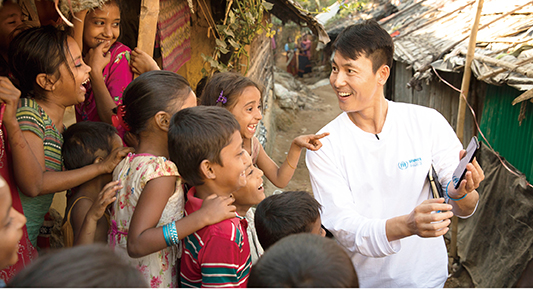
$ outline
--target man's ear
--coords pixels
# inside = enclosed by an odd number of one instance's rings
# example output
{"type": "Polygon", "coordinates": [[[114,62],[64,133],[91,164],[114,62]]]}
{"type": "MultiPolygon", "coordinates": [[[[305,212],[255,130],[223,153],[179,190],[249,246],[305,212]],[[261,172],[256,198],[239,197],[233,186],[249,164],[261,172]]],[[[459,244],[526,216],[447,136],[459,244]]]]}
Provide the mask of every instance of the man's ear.
{"type": "Polygon", "coordinates": [[[36,82],[43,90],[48,91],[53,91],[55,88],[55,81],[52,80],[48,75],[44,73],[39,73],[36,78],[36,82]]]}
{"type": "Polygon", "coordinates": [[[206,159],[202,161],[200,165],[200,171],[203,175],[205,179],[213,180],[216,178],[216,174],[214,170],[213,171],[212,163],[208,160],[206,159]]]}
{"type": "Polygon", "coordinates": [[[104,158],[100,156],[96,158],[93,162],[93,164],[96,164],[101,162],[105,159],[104,158]]]}
{"type": "Polygon", "coordinates": [[[163,111],[159,111],[155,116],[155,121],[158,127],[164,131],[168,132],[169,128],[171,115],[168,113],[163,111]]]}
{"type": "Polygon", "coordinates": [[[383,86],[385,85],[387,80],[390,75],[390,67],[387,65],[383,65],[378,69],[377,73],[378,79],[378,83],[383,86]]]}

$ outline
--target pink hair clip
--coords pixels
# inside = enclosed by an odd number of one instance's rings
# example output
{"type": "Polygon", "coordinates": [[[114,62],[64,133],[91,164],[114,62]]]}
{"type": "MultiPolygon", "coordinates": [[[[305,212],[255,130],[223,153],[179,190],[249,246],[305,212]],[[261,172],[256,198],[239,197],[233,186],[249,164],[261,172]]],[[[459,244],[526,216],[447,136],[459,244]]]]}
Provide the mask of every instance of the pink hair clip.
{"type": "Polygon", "coordinates": [[[125,106],[126,105],[121,105],[117,107],[117,114],[112,116],[112,122],[114,127],[117,128],[120,126],[122,126],[126,131],[130,131],[130,129],[128,125],[124,120],[124,116],[126,111],[125,106]]]}
{"type": "Polygon", "coordinates": [[[223,96],[223,90],[222,90],[216,102],[216,103],[220,103],[219,102],[223,104],[226,104],[227,100],[227,98],[223,96]]]}

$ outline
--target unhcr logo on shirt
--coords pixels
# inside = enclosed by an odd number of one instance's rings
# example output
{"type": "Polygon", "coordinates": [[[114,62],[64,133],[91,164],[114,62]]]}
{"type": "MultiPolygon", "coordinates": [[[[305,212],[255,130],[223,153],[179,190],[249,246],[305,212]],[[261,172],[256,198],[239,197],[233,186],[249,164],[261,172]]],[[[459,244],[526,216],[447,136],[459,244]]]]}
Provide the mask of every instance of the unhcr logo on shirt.
{"type": "Polygon", "coordinates": [[[400,161],[398,164],[398,166],[400,170],[404,170],[410,167],[415,167],[421,165],[422,165],[422,159],[420,158],[417,158],[406,161],[400,161]]]}

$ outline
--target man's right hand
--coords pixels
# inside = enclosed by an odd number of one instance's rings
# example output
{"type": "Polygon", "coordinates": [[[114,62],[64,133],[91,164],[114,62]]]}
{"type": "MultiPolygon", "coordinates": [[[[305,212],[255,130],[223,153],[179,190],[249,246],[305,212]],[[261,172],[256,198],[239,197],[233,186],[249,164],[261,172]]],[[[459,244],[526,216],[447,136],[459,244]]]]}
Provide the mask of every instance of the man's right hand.
{"type": "Polygon", "coordinates": [[[446,204],[444,202],[444,198],[437,199],[430,199],[426,200],[416,207],[413,210],[410,214],[392,218],[387,220],[386,225],[386,234],[389,242],[407,237],[413,235],[417,235],[421,237],[435,237],[444,235],[449,230],[448,226],[451,222],[450,218],[453,216],[452,205],[446,204]]]}
{"type": "Polygon", "coordinates": [[[439,198],[437,199],[429,199],[423,202],[414,209],[407,217],[407,227],[412,235],[417,235],[421,237],[435,237],[444,235],[449,230],[448,226],[451,222],[450,218],[453,217],[452,206],[444,203],[444,198],[439,198]]]}

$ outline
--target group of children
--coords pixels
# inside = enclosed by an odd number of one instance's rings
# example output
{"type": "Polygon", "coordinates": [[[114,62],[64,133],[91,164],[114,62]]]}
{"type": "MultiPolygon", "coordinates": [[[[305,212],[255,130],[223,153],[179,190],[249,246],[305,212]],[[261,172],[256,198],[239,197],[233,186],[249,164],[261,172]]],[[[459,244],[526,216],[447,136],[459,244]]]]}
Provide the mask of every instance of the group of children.
{"type": "Polygon", "coordinates": [[[148,55],[136,49],[132,51],[117,41],[120,31],[120,9],[115,0],[110,0],[101,7],[78,13],[72,33],[52,26],[45,26],[12,32],[6,58],[10,77],[0,76],[0,92],[2,131],[0,198],[2,241],[0,257],[1,280],[8,281],[33,261],[40,264],[26,269],[47,270],[41,257],[36,261],[39,234],[55,193],[69,189],[63,232],[66,247],[106,242],[125,263],[133,265],[150,287],[207,286],[246,287],[252,266],[266,249],[287,235],[305,232],[324,236],[320,218],[320,205],[306,192],[287,192],[266,198],[263,186],[263,174],[276,186],[285,187],[294,174],[302,148],[317,150],[321,147],[320,139],[328,135],[305,135],[294,138],[284,163],[279,166],[268,156],[255,135],[262,113],[261,85],[237,73],[218,73],[211,77],[198,99],[185,78],[173,72],[161,71],[148,55]],[[65,108],[75,105],[77,123],[66,128],[64,124],[65,108]],[[251,207],[257,206],[254,222],[251,207]],[[134,81],[132,71],[141,74],[134,81]]]}

